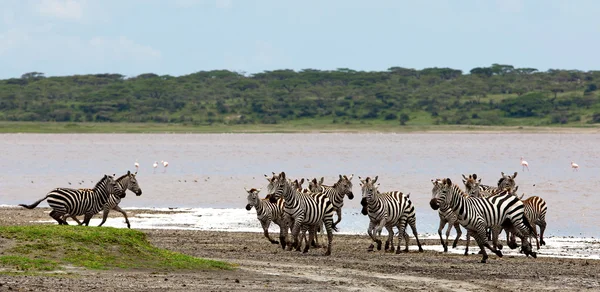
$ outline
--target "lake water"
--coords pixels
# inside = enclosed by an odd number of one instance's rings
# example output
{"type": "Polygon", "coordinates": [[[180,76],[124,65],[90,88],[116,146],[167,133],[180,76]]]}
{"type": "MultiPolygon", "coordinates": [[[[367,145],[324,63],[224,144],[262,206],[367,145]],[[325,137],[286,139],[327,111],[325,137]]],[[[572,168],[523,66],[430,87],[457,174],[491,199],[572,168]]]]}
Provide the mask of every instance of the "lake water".
{"type": "Polygon", "coordinates": [[[262,195],[266,195],[266,173],[285,171],[289,177],[325,177],[325,184],[332,184],[339,174],[354,175],[354,194],[359,198],[345,203],[344,218],[340,226],[342,233],[365,233],[369,220],[360,214],[360,189],[357,176],[379,176],[380,191],[399,190],[410,194],[417,211],[417,229],[424,234],[437,234],[438,214],[428,204],[431,195],[431,178],[448,177],[461,184],[461,174],[477,173],[485,184],[495,185],[501,174],[519,172],[516,181],[520,193],[540,196],[546,200],[548,207],[546,236],[599,237],[600,209],[600,195],[597,190],[600,186],[600,134],[573,134],[431,133],[309,133],[305,134],[0,134],[0,206],[34,202],[55,187],[90,187],[106,173],[120,175],[129,170],[134,171],[134,161],[140,164],[138,179],[144,195],[137,197],[131,193],[122,201],[121,206],[131,208],[191,208],[190,217],[173,217],[181,221],[149,220],[154,228],[167,222],[169,227],[204,228],[210,215],[216,219],[218,229],[260,231],[254,210],[246,212],[246,187],[263,188],[262,195]],[[529,162],[530,171],[522,171],[520,164],[521,155],[529,162]],[[581,166],[577,173],[569,167],[572,160],[581,166]],[[160,164],[161,159],[168,161],[169,165],[165,170],[160,164]],[[155,170],[152,165],[156,160],[160,165],[155,170]]]}

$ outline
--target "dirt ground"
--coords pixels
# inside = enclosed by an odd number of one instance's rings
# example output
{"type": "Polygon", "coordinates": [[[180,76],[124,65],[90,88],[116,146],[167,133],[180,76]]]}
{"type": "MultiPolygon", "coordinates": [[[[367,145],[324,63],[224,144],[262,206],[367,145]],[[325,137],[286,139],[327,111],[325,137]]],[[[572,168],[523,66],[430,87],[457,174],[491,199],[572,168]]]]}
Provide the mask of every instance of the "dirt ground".
{"type": "MultiPolygon", "coordinates": [[[[194,256],[222,260],[238,265],[235,271],[169,272],[117,270],[101,271],[81,269],[70,269],[76,276],[57,277],[0,275],[0,291],[196,291],[423,291],[513,291],[525,289],[529,291],[553,290],[570,291],[600,291],[600,261],[592,260],[549,258],[532,259],[521,256],[499,258],[491,255],[487,264],[479,264],[480,255],[463,256],[430,251],[419,253],[415,250],[401,254],[386,253],[382,251],[370,252],[365,251],[370,243],[368,236],[334,235],[333,254],[328,257],[322,256],[323,249],[311,249],[306,255],[299,252],[283,251],[280,246],[269,243],[260,233],[171,230],[141,230],[147,233],[152,243],[160,247],[194,256]]],[[[30,221],[49,218],[45,208],[30,210],[11,208],[0,208],[0,225],[12,225],[35,224],[30,221]]],[[[130,217],[150,211],[129,211],[130,217]]],[[[427,240],[425,244],[439,244],[438,240],[427,240]]]]}

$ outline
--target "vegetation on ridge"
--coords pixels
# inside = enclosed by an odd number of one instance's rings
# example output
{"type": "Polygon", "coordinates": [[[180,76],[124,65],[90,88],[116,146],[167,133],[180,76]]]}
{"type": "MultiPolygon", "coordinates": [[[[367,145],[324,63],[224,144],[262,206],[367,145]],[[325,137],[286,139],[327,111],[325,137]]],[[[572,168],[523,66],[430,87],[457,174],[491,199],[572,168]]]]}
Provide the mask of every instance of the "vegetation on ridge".
{"type": "Polygon", "coordinates": [[[332,71],[307,69],[299,71],[287,70],[266,71],[248,76],[225,70],[203,71],[179,77],[149,73],[130,78],[117,74],[78,75],[58,77],[44,77],[44,73],[34,72],[24,74],[19,78],[0,80],[0,121],[162,123],[179,123],[185,125],[294,124],[337,124],[341,128],[348,124],[399,125],[482,125],[527,126],[560,125],[580,126],[600,122],[600,105],[597,88],[600,81],[600,71],[554,70],[540,72],[532,68],[515,68],[509,65],[494,64],[489,67],[474,68],[467,74],[451,68],[428,68],[421,70],[393,67],[381,72],[365,72],[342,68],[332,71]]]}

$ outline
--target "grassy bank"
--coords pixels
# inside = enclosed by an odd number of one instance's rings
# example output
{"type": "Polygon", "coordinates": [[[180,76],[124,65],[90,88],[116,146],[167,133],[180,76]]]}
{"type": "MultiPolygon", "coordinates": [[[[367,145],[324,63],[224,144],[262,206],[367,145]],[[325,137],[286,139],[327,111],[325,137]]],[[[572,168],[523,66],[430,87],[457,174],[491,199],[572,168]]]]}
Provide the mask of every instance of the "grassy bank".
{"type": "Polygon", "coordinates": [[[46,122],[0,122],[0,133],[290,133],[313,132],[420,132],[486,131],[533,132],[550,132],[554,131],[569,132],[575,131],[580,132],[595,132],[600,131],[600,127],[594,125],[578,126],[555,126],[551,127],[533,126],[486,126],[464,125],[429,125],[425,124],[400,126],[396,124],[382,122],[342,124],[335,124],[325,121],[298,121],[282,124],[268,125],[262,124],[240,125],[227,125],[221,124],[196,126],[188,124],[164,123],[68,123],[46,122]]]}
{"type": "Polygon", "coordinates": [[[144,233],[134,230],[110,228],[94,228],[75,226],[42,225],[40,226],[0,226],[0,268],[10,271],[20,271],[33,272],[61,270],[66,266],[84,267],[90,269],[109,269],[113,268],[163,270],[233,269],[229,263],[197,258],[155,247],[148,242],[144,233]]]}

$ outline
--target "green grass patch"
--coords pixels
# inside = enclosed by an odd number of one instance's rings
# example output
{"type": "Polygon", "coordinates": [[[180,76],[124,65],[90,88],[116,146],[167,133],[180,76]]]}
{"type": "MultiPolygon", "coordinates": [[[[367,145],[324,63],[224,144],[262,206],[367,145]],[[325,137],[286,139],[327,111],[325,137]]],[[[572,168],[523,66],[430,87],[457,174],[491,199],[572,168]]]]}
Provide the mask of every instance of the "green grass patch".
{"type": "Polygon", "coordinates": [[[0,267],[22,271],[49,271],[58,269],[65,265],[70,265],[92,269],[109,269],[113,268],[132,269],[147,269],[166,270],[185,269],[189,270],[220,269],[226,270],[233,269],[233,265],[223,262],[198,258],[158,248],[149,243],[145,233],[136,230],[112,228],[108,227],[94,228],[75,226],[42,225],[38,226],[0,226],[0,237],[15,241],[5,249],[0,257],[0,267]]]}

